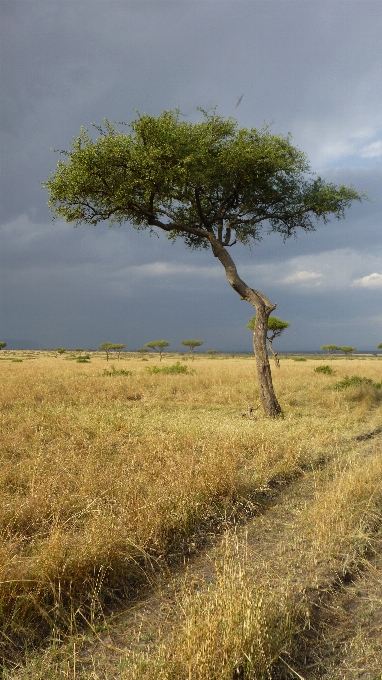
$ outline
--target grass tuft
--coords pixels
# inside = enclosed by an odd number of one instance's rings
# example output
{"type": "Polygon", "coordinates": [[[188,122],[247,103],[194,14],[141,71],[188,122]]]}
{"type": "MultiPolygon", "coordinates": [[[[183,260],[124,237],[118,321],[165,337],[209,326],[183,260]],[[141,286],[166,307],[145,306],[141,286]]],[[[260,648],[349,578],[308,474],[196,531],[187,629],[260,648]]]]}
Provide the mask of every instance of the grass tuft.
{"type": "Polygon", "coordinates": [[[312,369],[315,371],[314,372],[323,374],[328,375],[332,375],[335,373],[333,369],[330,366],[326,365],[322,365],[312,369]]]}
{"type": "Polygon", "coordinates": [[[146,368],[148,374],[156,374],[160,373],[165,374],[192,374],[196,372],[192,369],[190,369],[186,366],[179,363],[181,362],[177,362],[173,365],[160,367],[156,366],[146,368]]]}

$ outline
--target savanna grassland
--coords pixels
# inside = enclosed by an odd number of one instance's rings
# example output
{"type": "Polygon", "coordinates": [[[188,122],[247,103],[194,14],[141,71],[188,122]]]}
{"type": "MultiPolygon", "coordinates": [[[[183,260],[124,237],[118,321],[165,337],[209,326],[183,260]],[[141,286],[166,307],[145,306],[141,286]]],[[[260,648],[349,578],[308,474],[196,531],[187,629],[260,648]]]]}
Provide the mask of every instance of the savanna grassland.
{"type": "MultiPolygon", "coordinates": [[[[246,680],[293,677],[346,679],[359,677],[346,669],[338,676],[329,663],[332,648],[322,657],[322,626],[335,630],[341,616],[323,622],[318,604],[325,602],[326,610],[350,580],[366,573],[380,549],[382,502],[382,388],[382,362],[379,358],[282,360],[280,369],[272,368],[276,390],[285,417],[269,420],[259,410],[253,357],[198,357],[195,361],[167,354],[162,361],[125,354],[106,363],[105,355],[92,353],[89,363],[76,362],[74,353],[2,352],[0,504],[0,650],[5,678],[137,679],[154,680],[246,680]],[[151,369],[173,366],[176,361],[188,371],[162,374],[151,369]],[[333,388],[348,375],[367,379],[337,389],[333,388]],[[329,364],[334,373],[317,373],[314,368],[329,364]]],[[[348,632],[348,647],[361,661],[373,670],[363,678],[377,678],[378,639],[357,630],[348,632]]],[[[375,588],[374,601],[381,604],[382,593],[375,588]]]]}

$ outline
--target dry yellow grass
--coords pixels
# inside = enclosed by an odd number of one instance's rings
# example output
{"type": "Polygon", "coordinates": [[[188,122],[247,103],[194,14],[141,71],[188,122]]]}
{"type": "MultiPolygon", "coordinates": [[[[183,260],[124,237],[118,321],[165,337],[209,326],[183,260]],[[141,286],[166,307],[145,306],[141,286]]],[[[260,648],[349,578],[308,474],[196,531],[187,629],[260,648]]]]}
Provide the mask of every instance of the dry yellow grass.
{"type": "MultiPolygon", "coordinates": [[[[318,474],[315,498],[303,512],[292,517],[287,506],[285,512],[286,530],[273,532],[274,550],[266,559],[253,538],[243,535],[226,535],[215,557],[215,576],[195,591],[192,579],[188,580],[175,606],[177,611],[171,631],[161,635],[155,647],[144,652],[126,652],[119,677],[124,680],[205,680],[231,680],[235,678],[272,679],[274,664],[288,672],[283,677],[299,677],[296,671],[289,676],[288,671],[297,665],[290,657],[307,629],[321,588],[332,584],[357,568],[372,545],[376,526],[382,520],[382,462],[379,449],[375,448],[366,455],[351,453],[347,462],[338,460],[323,474],[318,474]]],[[[317,668],[310,677],[320,678],[317,668]]],[[[381,668],[373,660],[373,669],[381,668]]]]}
{"type": "MultiPolygon", "coordinates": [[[[175,550],[208,518],[228,516],[236,507],[250,506],[255,491],[266,486],[271,479],[291,477],[319,459],[334,457],[341,441],[381,424],[380,392],[364,387],[337,392],[327,388],[346,374],[356,374],[381,381],[381,363],[377,360],[332,361],[336,376],[317,375],[312,371],[318,362],[283,361],[280,371],[274,371],[275,384],[285,415],[283,420],[268,421],[257,410],[255,421],[240,417],[249,402],[257,406],[254,359],[201,359],[185,364],[196,371],[194,375],[149,375],[145,368],[154,364],[136,359],[113,362],[116,368],[132,371],[133,375],[103,376],[107,361],[98,355],[87,365],[40,353],[36,359],[19,363],[1,362],[2,382],[1,412],[2,434],[0,521],[2,533],[0,549],[0,608],[3,656],[9,660],[21,644],[39,641],[43,635],[75,630],[76,621],[84,616],[94,622],[102,605],[139,588],[150,576],[154,563],[175,550]]],[[[261,609],[259,605],[247,626],[256,628],[261,609]]],[[[344,517],[353,500],[345,494],[344,517]]],[[[167,356],[161,365],[170,365],[175,361],[167,356]]],[[[229,581],[235,582],[235,572],[230,572],[229,581]]],[[[368,498],[365,484],[362,498],[368,498]]],[[[239,577],[247,572],[240,566],[239,577]]]]}

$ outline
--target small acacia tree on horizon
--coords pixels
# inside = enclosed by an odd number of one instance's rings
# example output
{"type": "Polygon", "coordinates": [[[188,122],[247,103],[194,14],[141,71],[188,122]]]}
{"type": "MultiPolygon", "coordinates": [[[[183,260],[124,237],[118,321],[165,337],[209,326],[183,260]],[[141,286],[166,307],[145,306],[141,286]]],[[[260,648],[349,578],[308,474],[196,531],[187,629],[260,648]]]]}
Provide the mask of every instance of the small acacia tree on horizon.
{"type": "Polygon", "coordinates": [[[242,281],[229,251],[236,244],[247,246],[261,241],[262,233],[278,232],[284,240],[296,234],[298,228],[306,232],[314,231],[318,220],[328,221],[330,214],[340,219],[354,200],[360,200],[365,196],[351,187],[339,186],[326,182],[311,172],[305,154],[291,144],[290,136],[271,134],[269,126],[258,129],[239,128],[236,119],[219,117],[215,110],[205,111],[199,110],[203,116],[201,121],[194,123],[182,119],[179,111],[165,111],[157,117],[139,113],[126,132],[105,119],[102,126],[94,126],[99,133],[95,141],[83,127],[69,151],[61,151],[62,158],[44,186],[50,193],[49,207],[56,217],[78,225],[82,223],[93,225],[104,222],[110,225],[128,222],[135,229],[161,230],[173,242],[180,237],[191,250],[206,249],[223,265],[229,284],[242,300],[249,302],[256,310],[257,319],[253,336],[260,400],[267,415],[276,416],[282,412],[274,391],[266,346],[269,315],[277,308],[266,295],[242,281]]]}
{"type": "Polygon", "coordinates": [[[334,344],[328,344],[320,347],[323,350],[327,350],[329,354],[330,358],[332,358],[335,352],[342,350],[340,349],[342,348],[334,344]]]}
{"type": "Polygon", "coordinates": [[[343,346],[339,348],[345,354],[346,358],[350,357],[351,360],[353,357],[354,352],[358,351],[356,349],[356,348],[349,346],[343,346]]]}
{"type": "Polygon", "coordinates": [[[4,349],[7,345],[7,343],[3,341],[0,341],[0,350],[4,349]]]}
{"type": "Polygon", "coordinates": [[[157,341],[153,341],[145,344],[145,347],[152,349],[158,352],[159,352],[159,359],[161,363],[162,357],[163,349],[169,346],[169,342],[168,342],[164,340],[159,340],[157,341]]]}
{"type": "MultiPolygon", "coordinates": [[[[273,355],[276,367],[280,368],[280,362],[278,358],[278,352],[274,351],[273,344],[274,339],[280,336],[286,328],[290,327],[290,323],[287,321],[283,321],[278,318],[279,317],[271,316],[268,319],[268,331],[267,336],[268,348],[273,355]]],[[[248,323],[246,327],[254,331],[256,322],[256,316],[250,318],[248,323]]]]}
{"type": "Polygon", "coordinates": [[[382,343],[380,343],[379,345],[378,343],[377,349],[382,349],[382,343]]]}
{"type": "Polygon", "coordinates": [[[189,348],[191,354],[193,362],[194,360],[195,352],[195,348],[201,346],[203,343],[203,341],[190,339],[191,340],[187,340],[181,341],[181,345],[189,347],[189,348]]]}
{"type": "Polygon", "coordinates": [[[126,345],[121,343],[117,343],[119,344],[114,344],[114,350],[117,351],[118,355],[118,362],[120,359],[120,355],[122,350],[125,349],[126,345]]]}
{"type": "Polygon", "coordinates": [[[98,348],[102,351],[103,351],[107,352],[106,353],[107,362],[109,359],[109,352],[115,349],[115,344],[108,342],[104,342],[106,343],[101,343],[98,348]]]}

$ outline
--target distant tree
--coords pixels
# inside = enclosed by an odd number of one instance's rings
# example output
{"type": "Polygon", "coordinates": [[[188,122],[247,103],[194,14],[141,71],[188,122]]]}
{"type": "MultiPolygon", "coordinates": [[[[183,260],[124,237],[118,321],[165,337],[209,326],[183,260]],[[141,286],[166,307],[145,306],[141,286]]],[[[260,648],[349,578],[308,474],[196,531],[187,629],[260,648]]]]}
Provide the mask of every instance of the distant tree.
{"type": "Polygon", "coordinates": [[[327,350],[329,354],[329,355],[331,359],[333,355],[336,351],[340,351],[341,349],[342,348],[334,344],[329,344],[321,347],[322,350],[327,350]]]}
{"type": "Polygon", "coordinates": [[[118,360],[120,359],[120,355],[121,351],[125,348],[126,345],[124,344],[115,344],[114,347],[118,354],[118,360]]]}
{"type": "Polygon", "coordinates": [[[81,354],[84,350],[81,348],[77,348],[76,347],[75,352],[81,354]]]}
{"type": "Polygon", "coordinates": [[[148,349],[144,347],[145,348],[138,349],[137,352],[143,354],[148,353],[149,351],[148,349]]]}
{"type": "Polygon", "coordinates": [[[109,352],[115,349],[115,345],[112,343],[106,342],[99,345],[99,349],[106,352],[107,362],[109,359],[109,352]]]}
{"type": "Polygon", "coordinates": [[[55,352],[61,355],[66,352],[66,349],[62,347],[57,347],[55,350],[55,352]]]}
{"type": "Polygon", "coordinates": [[[191,353],[192,359],[193,360],[194,360],[195,350],[195,348],[201,346],[203,343],[203,341],[190,339],[191,340],[186,340],[181,342],[182,345],[190,347],[189,348],[191,353]]]}
{"type": "Polygon", "coordinates": [[[162,355],[164,348],[169,346],[169,342],[168,342],[164,340],[159,340],[157,341],[153,341],[145,344],[146,347],[154,350],[158,352],[159,352],[160,362],[162,359],[162,355]]]}
{"type": "Polygon", "coordinates": [[[7,343],[2,341],[0,343],[0,350],[1,350],[7,346],[7,343]]]}
{"type": "Polygon", "coordinates": [[[377,348],[380,349],[382,349],[382,343],[378,344],[377,348]]]}
{"type": "MultiPolygon", "coordinates": [[[[280,363],[278,357],[278,353],[274,350],[273,345],[274,339],[280,336],[286,328],[290,327],[290,323],[287,321],[283,321],[278,318],[279,317],[269,316],[268,321],[267,346],[269,350],[270,350],[274,357],[275,363],[278,368],[280,367],[280,363]]],[[[254,331],[256,322],[256,316],[250,318],[246,327],[254,331]]]]}
{"type": "Polygon", "coordinates": [[[340,350],[343,351],[347,359],[347,357],[350,357],[352,360],[354,352],[358,351],[356,349],[356,348],[348,346],[344,346],[340,347],[340,350]]]}
{"type": "Polygon", "coordinates": [[[217,351],[215,350],[210,350],[206,351],[206,354],[212,356],[216,355],[217,353],[217,351]]]}
{"type": "Polygon", "coordinates": [[[49,206],[55,216],[76,224],[128,224],[135,229],[164,232],[171,241],[182,239],[188,248],[208,250],[223,266],[229,284],[236,293],[255,308],[257,319],[254,334],[254,344],[260,400],[267,415],[274,417],[282,412],[274,391],[266,346],[269,315],[277,308],[263,293],[242,281],[230,252],[237,242],[247,246],[261,241],[263,231],[279,233],[284,240],[295,235],[299,229],[305,232],[314,231],[319,221],[327,222],[331,215],[339,220],[354,201],[365,197],[352,187],[337,186],[312,173],[306,155],[292,144],[289,136],[273,134],[268,125],[260,129],[239,127],[236,119],[220,117],[215,110],[206,111],[200,110],[203,119],[195,122],[182,118],[179,111],[165,111],[157,117],[139,113],[127,128],[119,129],[108,120],[101,126],[94,125],[99,134],[95,140],[83,127],[68,152],[64,149],[56,168],[44,185],[49,191],[49,206]]]}

